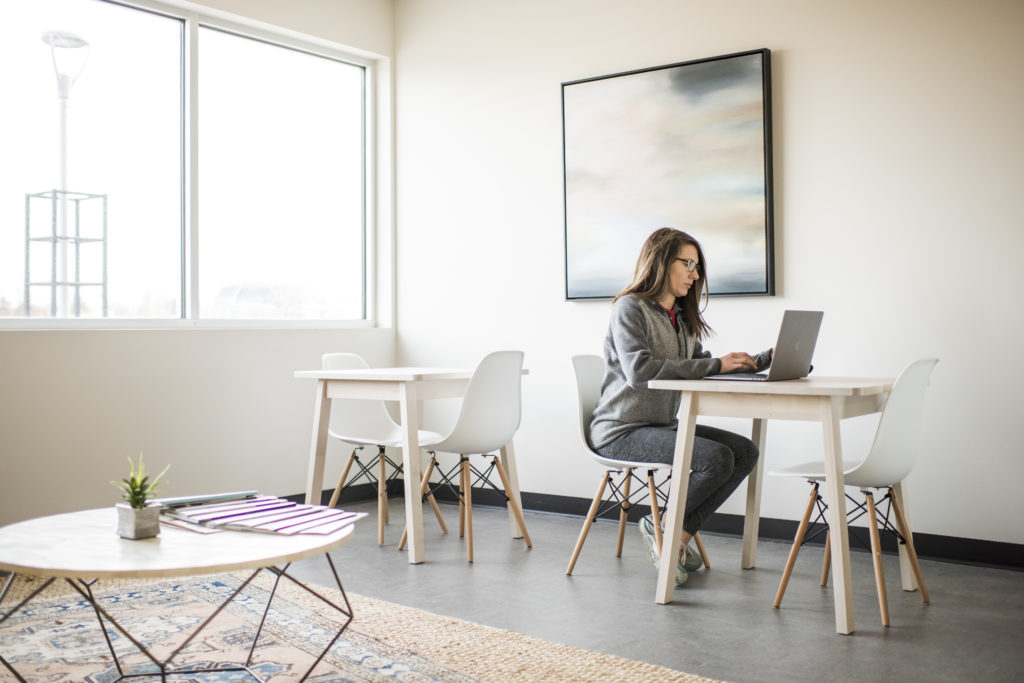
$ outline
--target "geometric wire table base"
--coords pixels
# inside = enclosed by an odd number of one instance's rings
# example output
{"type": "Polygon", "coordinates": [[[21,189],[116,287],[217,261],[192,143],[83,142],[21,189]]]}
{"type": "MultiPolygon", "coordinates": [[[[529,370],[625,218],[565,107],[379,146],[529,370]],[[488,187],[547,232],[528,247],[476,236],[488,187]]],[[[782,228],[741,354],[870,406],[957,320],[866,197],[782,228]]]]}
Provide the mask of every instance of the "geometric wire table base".
{"type": "MultiPolygon", "coordinates": [[[[105,610],[95,600],[91,588],[95,581],[65,578],[66,582],[86,600],[95,612],[101,629],[119,674],[115,683],[125,680],[157,677],[164,683],[168,675],[218,673],[235,671],[244,673],[259,683],[266,683],[249,667],[278,586],[282,578],[287,579],[347,617],[341,627],[299,681],[305,681],[352,621],[353,612],[329,553],[324,553],[344,602],[343,608],[286,573],[291,563],[286,564],[282,570],[272,566],[257,569],[236,589],[190,634],[188,638],[163,661],[156,659],[148,649],[131,635],[105,610]],[[271,572],[276,576],[260,621],[244,664],[230,664],[222,667],[169,669],[173,659],[237,596],[263,570],[271,572]],[[125,673],[115,651],[104,620],[130,640],[158,669],[145,672],[125,673]]],[[[57,579],[53,576],[0,618],[0,624],[16,613],[57,579]]],[[[0,661],[21,683],[28,683],[1,654],[0,661]]],[[[1,605],[16,576],[13,572],[8,578],[0,594],[1,605]]]]}

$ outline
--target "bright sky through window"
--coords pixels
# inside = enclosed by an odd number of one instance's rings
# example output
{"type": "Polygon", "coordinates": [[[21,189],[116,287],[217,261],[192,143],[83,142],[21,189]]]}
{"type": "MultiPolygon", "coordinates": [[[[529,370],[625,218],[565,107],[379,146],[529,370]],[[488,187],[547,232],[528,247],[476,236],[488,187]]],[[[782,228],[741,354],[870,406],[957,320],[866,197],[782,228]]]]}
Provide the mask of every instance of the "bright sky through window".
{"type": "Polygon", "coordinates": [[[184,100],[189,88],[182,59],[186,29],[185,20],[97,0],[17,0],[0,23],[0,63],[18,66],[1,70],[0,85],[7,101],[0,140],[0,317],[44,319],[54,317],[101,318],[105,293],[108,318],[149,319],[205,318],[222,319],[350,320],[365,318],[365,67],[284,45],[289,39],[257,40],[203,25],[198,29],[197,152],[192,168],[185,167],[184,100]],[[84,68],[61,100],[50,47],[42,37],[55,31],[87,41],[84,68]],[[198,311],[191,311],[184,293],[193,277],[198,281],[198,311]],[[90,283],[77,289],[81,300],[71,307],[75,286],[51,286],[50,281],[90,283]],[[198,194],[189,199],[184,182],[194,172],[198,180],[198,194]],[[183,258],[190,238],[199,248],[196,263],[183,258]],[[194,233],[188,223],[190,199],[198,204],[194,233]],[[76,228],[85,237],[106,237],[72,246],[76,228]],[[56,197],[80,198],[65,212],[56,197]],[[65,155],[61,155],[61,107],[64,111],[65,155]],[[26,275],[32,303],[25,313],[26,275]]]}

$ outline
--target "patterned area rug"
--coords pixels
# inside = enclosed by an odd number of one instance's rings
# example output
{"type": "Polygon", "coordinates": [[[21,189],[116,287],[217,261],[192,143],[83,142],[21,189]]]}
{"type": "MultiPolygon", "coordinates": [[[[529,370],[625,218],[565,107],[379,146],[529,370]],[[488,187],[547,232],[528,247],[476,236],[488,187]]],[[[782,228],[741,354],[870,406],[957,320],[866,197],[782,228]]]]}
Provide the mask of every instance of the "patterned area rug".
{"type": "MultiPolygon", "coordinates": [[[[343,681],[462,682],[483,681],[658,681],[703,682],[711,680],[656,666],[570,647],[356,595],[348,595],[356,617],[307,679],[312,683],[339,683],[343,681]]],[[[109,683],[119,677],[92,607],[60,579],[0,626],[0,656],[9,661],[28,681],[109,683]]],[[[100,605],[161,660],[175,650],[248,575],[227,574],[156,582],[99,582],[92,587],[100,605]]],[[[277,683],[300,680],[346,618],[289,581],[281,582],[249,668],[265,681],[277,683]]],[[[264,571],[174,659],[173,668],[204,668],[214,663],[245,662],[274,577],[264,571]]],[[[126,672],[153,671],[153,665],[119,632],[111,639],[126,672]]],[[[241,672],[168,676],[175,683],[238,683],[254,679],[241,672]]],[[[0,607],[1,616],[43,581],[18,579],[0,607]]],[[[335,604],[344,605],[339,591],[314,587],[335,604]]],[[[16,680],[0,663],[0,681],[16,680]]],[[[155,681],[159,676],[131,680],[155,681]]]]}

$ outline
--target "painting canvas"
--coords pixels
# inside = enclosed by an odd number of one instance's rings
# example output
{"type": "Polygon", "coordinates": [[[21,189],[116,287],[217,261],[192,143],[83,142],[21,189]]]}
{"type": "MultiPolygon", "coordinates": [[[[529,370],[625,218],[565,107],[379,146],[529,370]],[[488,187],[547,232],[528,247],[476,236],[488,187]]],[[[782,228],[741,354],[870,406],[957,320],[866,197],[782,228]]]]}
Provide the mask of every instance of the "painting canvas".
{"type": "Polygon", "coordinates": [[[564,156],[566,299],[599,299],[612,297],[630,283],[636,259],[644,239],[658,227],[669,226],[684,230],[701,242],[708,264],[708,288],[712,295],[774,295],[770,112],[770,51],[765,49],[562,83],[564,156]]]}

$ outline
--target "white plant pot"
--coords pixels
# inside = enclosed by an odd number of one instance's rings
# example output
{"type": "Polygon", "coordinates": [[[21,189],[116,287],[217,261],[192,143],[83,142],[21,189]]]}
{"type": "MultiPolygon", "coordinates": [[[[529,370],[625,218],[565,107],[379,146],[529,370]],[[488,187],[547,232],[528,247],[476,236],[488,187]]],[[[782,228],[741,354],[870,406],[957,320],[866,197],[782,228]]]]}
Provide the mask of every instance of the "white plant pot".
{"type": "Polygon", "coordinates": [[[154,537],[159,534],[159,516],[161,508],[159,504],[152,503],[142,509],[136,509],[124,502],[116,503],[118,515],[118,533],[122,538],[136,540],[154,537]]]}

